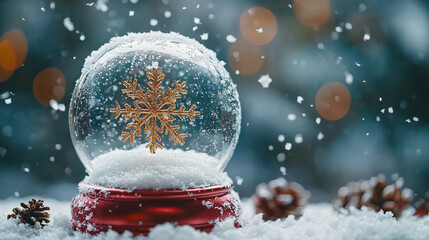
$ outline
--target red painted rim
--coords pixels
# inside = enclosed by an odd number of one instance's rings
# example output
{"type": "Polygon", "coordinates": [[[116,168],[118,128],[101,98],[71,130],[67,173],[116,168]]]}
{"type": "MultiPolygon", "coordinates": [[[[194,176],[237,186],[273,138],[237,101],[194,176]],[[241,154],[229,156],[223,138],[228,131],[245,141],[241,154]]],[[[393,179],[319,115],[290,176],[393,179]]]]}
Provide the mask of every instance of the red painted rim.
{"type": "Polygon", "coordinates": [[[131,190],[116,188],[110,188],[96,185],[92,185],[85,182],[79,182],[79,188],[85,195],[92,196],[99,198],[110,199],[122,199],[120,200],[129,199],[141,199],[142,196],[148,199],[154,198],[155,199],[167,199],[171,198],[178,199],[197,199],[220,196],[227,194],[233,186],[232,182],[224,185],[220,185],[210,186],[199,188],[190,188],[185,190],[179,189],[163,189],[159,190],[151,189],[143,189],[131,190]]]}

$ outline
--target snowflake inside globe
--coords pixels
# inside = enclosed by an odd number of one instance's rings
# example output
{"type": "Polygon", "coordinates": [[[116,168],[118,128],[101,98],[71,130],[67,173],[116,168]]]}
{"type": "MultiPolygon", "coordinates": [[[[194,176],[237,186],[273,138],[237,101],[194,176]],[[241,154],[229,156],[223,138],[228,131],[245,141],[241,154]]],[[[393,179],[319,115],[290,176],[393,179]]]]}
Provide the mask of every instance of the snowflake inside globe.
{"type": "Polygon", "coordinates": [[[180,83],[180,80],[175,81],[173,89],[168,88],[165,93],[161,90],[162,86],[162,81],[165,76],[161,71],[161,67],[147,71],[146,75],[149,80],[148,85],[149,88],[144,92],[142,88],[137,89],[137,80],[126,82],[125,80],[123,84],[125,88],[121,92],[128,95],[126,96],[137,99],[133,102],[134,108],[127,104],[123,110],[117,102],[116,107],[109,110],[115,114],[115,120],[122,114],[127,119],[132,119],[132,122],[127,124],[132,130],[122,132],[123,141],[130,139],[131,143],[135,142],[135,135],[141,137],[141,128],[144,127],[144,133],[147,134],[145,140],[151,140],[146,146],[150,148],[150,152],[154,154],[157,147],[162,149],[162,145],[157,141],[161,141],[160,134],[164,133],[169,136],[169,140],[174,140],[174,144],[179,143],[183,146],[186,133],[177,133],[181,126],[177,125],[171,126],[170,122],[174,121],[174,116],[179,117],[182,121],[186,115],[191,121],[195,121],[195,116],[200,114],[194,109],[197,108],[193,104],[189,110],[185,110],[185,106],[180,107],[180,109],[176,109],[176,99],[181,98],[181,94],[187,94],[187,91],[183,89],[187,82],[180,83]],[[159,122],[160,126],[156,123],[159,122]]]}
{"type": "Polygon", "coordinates": [[[230,181],[229,177],[223,171],[235,148],[240,130],[241,112],[237,90],[222,62],[217,59],[215,54],[194,40],[172,33],[150,32],[152,33],[132,34],[114,38],[87,58],[80,78],[73,93],[69,116],[72,139],[77,152],[88,173],[85,179],[88,183],[110,187],[134,189],[153,188],[178,188],[201,187],[220,184],[230,181]]]}

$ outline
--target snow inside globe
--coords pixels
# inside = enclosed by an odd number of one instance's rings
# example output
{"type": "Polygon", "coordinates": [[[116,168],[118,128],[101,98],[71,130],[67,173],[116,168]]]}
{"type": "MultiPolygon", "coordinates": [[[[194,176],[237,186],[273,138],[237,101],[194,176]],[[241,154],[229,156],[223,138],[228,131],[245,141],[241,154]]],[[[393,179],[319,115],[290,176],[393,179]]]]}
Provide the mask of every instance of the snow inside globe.
{"type": "Polygon", "coordinates": [[[75,149],[87,172],[84,182],[89,184],[113,188],[136,189],[183,189],[219,185],[232,182],[223,171],[232,155],[238,140],[240,130],[241,112],[237,90],[222,62],[217,59],[215,54],[196,41],[175,33],[150,32],[150,33],[133,33],[120,37],[116,37],[93,53],[86,59],[81,76],[76,83],[71,102],[69,117],[70,132],[75,149]]]}

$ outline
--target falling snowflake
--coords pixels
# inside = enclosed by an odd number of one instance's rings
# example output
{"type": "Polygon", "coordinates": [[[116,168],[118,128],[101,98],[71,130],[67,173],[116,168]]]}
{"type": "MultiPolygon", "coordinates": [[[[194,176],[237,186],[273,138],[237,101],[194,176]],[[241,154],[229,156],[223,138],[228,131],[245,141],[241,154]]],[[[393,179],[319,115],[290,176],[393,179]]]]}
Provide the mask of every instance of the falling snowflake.
{"type": "Polygon", "coordinates": [[[69,17],[65,17],[67,18],[64,18],[63,23],[65,27],[68,31],[73,31],[74,29],[74,25],[70,18],[69,17]]]}
{"type": "Polygon", "coordinates": [[[317,138],[319,141],[323,139],[324,138],[324,134],[321,132],[319,132],[317,136],[317,138]]]}
{"type": "Polygon", "coordinates": [[[299,134],[295,135],[295,142],[298,143],[298,144],[303,142],[303,138],[302,134],[299,134]]]}
{"type": "Polygon", "coordinates": [[[164,12],[164,17],[166,18],[170,18],[172,14],[171,12],[167,10],[167,11],[164,12]]]}
{"type": "Polygon", "coordinates": [[[345,82],[350,85],[351,84],[353,83],[353,75],[351,74],[347,71],[344,72],[345,78],[345,82]]]}
{"type": "Polygon", "coordinates": [[[95,2],[95,7],[96,9],[101,11],[102,12],[106,12],[110,9],[109,8],[107,4],[108,0],[97,0],[96,4],[95,2]]]}
{"type": "Polygon", "coordinates": [[[195,17],[194,18],[194,23],[197,24],[201,24],[201,20],[199,18],[195,17]]]}
{"type": "Polygon", "coordinates": [[[151,19],[150,20],[150,24],[151,26],[155,26],[158,25],[158,20],[153,18],[151,19]]]}
{"type": "Polygon", "coordinates": [[[287,175],[286,174],[286,168],[284,167],[280,167],[280,170],[283,176],[287,175]]]}
{"type": "Polygon", "coordinates": [[[363,38],[364,42],[369,41],[371,38],[369,33],[365,33],[364,37],[363,38]]]}
{"type": "Polygon", "coordinates": [[[208,40],[209,33],[208,35],[208,33],[204,33],[200,36],[201,38],[201,40],[208,40]]]}
{"type": "Polygon", "coordinates": [[[351,30],[353,27],[354,26],[350,23],[349,22],[345,23],[345,25],[346,29],[351,30]]]}
{"type": "Polygon", "coordinates": [[[244,179],[242,177],[238,176],[236,176],[237,185],[242,185],[244,179]]]}
{"type": "Polygon", "coordinates": [[[226,39],[229,43],[233,43],[237,41],[236,37],[235,37],[232,35],[228,35],[227,34],[226,39]]]}
{"type": "Polygon", "coordinates": [[[127,95],[130,98],[136,98],[133,103],[134,107],[125,103],[123,110],[118,102],[116,102],[116,108],[111,108],[110,112],[115,114],[115,120],[122,114],[125,119],[133,120],[126,126],[133,129],[129,131],[122,131],[121,135],[123,143],[129,139],[132,144],[135,140],[135,136],[140,137],[142,133],[142,129],[144,126],[145,141],[151,140],[145,147],[150,148],[150,152],[154,154],[157,148],[163,148],[160,142],[162,137],[158,134],[164,134],[169,136],[169,140],[173,140],[175,146],[178,142],[181,146],[185,143],[184,139],[188,135],[185,133],[178,133],[180,125],[170,125],[171,122],[175,120],[175,116],[183,120],[186,115],[190,121],[195,121],[195,116],[201,113],[195,110],[197,106],[193,105],[187,111],[185,105],[176,110],[176,100],[181,98],[183,94],[187,94],[187,91],[183,89],[186,85],[185,81],[181,82],[178,80],[174,82],[174,89],[168,88],[165,92],[161,90],[163,80],[165,76],[162,72],[162,68],[157,68],[146,72],[146,76],[150,80],[147,84],[149,88],[144,91],[142,88],[137,89],[137,80],[124,81],[123,85],[126,89],[122,89],[122,93],[127,95]],[[160,121],[160,127],[158,124],[160,121]]]}
{"type": "Polygon", "coordinates": [[[270,84],[272,81],[272,80],[268,74],[266,75],[261,75],[261,76],[258,80],[258,81],[262,86],[264,88],[268,88],[270,84]]]}

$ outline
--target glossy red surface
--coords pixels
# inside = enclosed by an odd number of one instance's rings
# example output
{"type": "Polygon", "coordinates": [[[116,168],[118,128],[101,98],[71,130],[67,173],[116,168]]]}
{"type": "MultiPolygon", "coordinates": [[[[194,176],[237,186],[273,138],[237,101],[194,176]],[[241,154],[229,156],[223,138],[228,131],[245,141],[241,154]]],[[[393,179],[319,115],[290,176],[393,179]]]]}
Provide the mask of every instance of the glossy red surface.
{"type": "Polygon", "coordinates": [[[142,234],[147,235],[150,229],[159,224],[170,222],[180,225],[190,225],[197,229],[208,232],[214,227],[216,220],[223,220],[229,217],[237,218],[240,211],[239,201],[230,193],[232,185],[216,186],[183,190],[172,189],[158,190],[149,189],[129,191],[122,189],[114,189],[91,185],[81,182],[79,185],[80,193],[73,199],[72,206],[72,222],[75,229],[93,234],[110,229],[120,232],[127,230],[132,231],[135,235],[142,234]]]}

